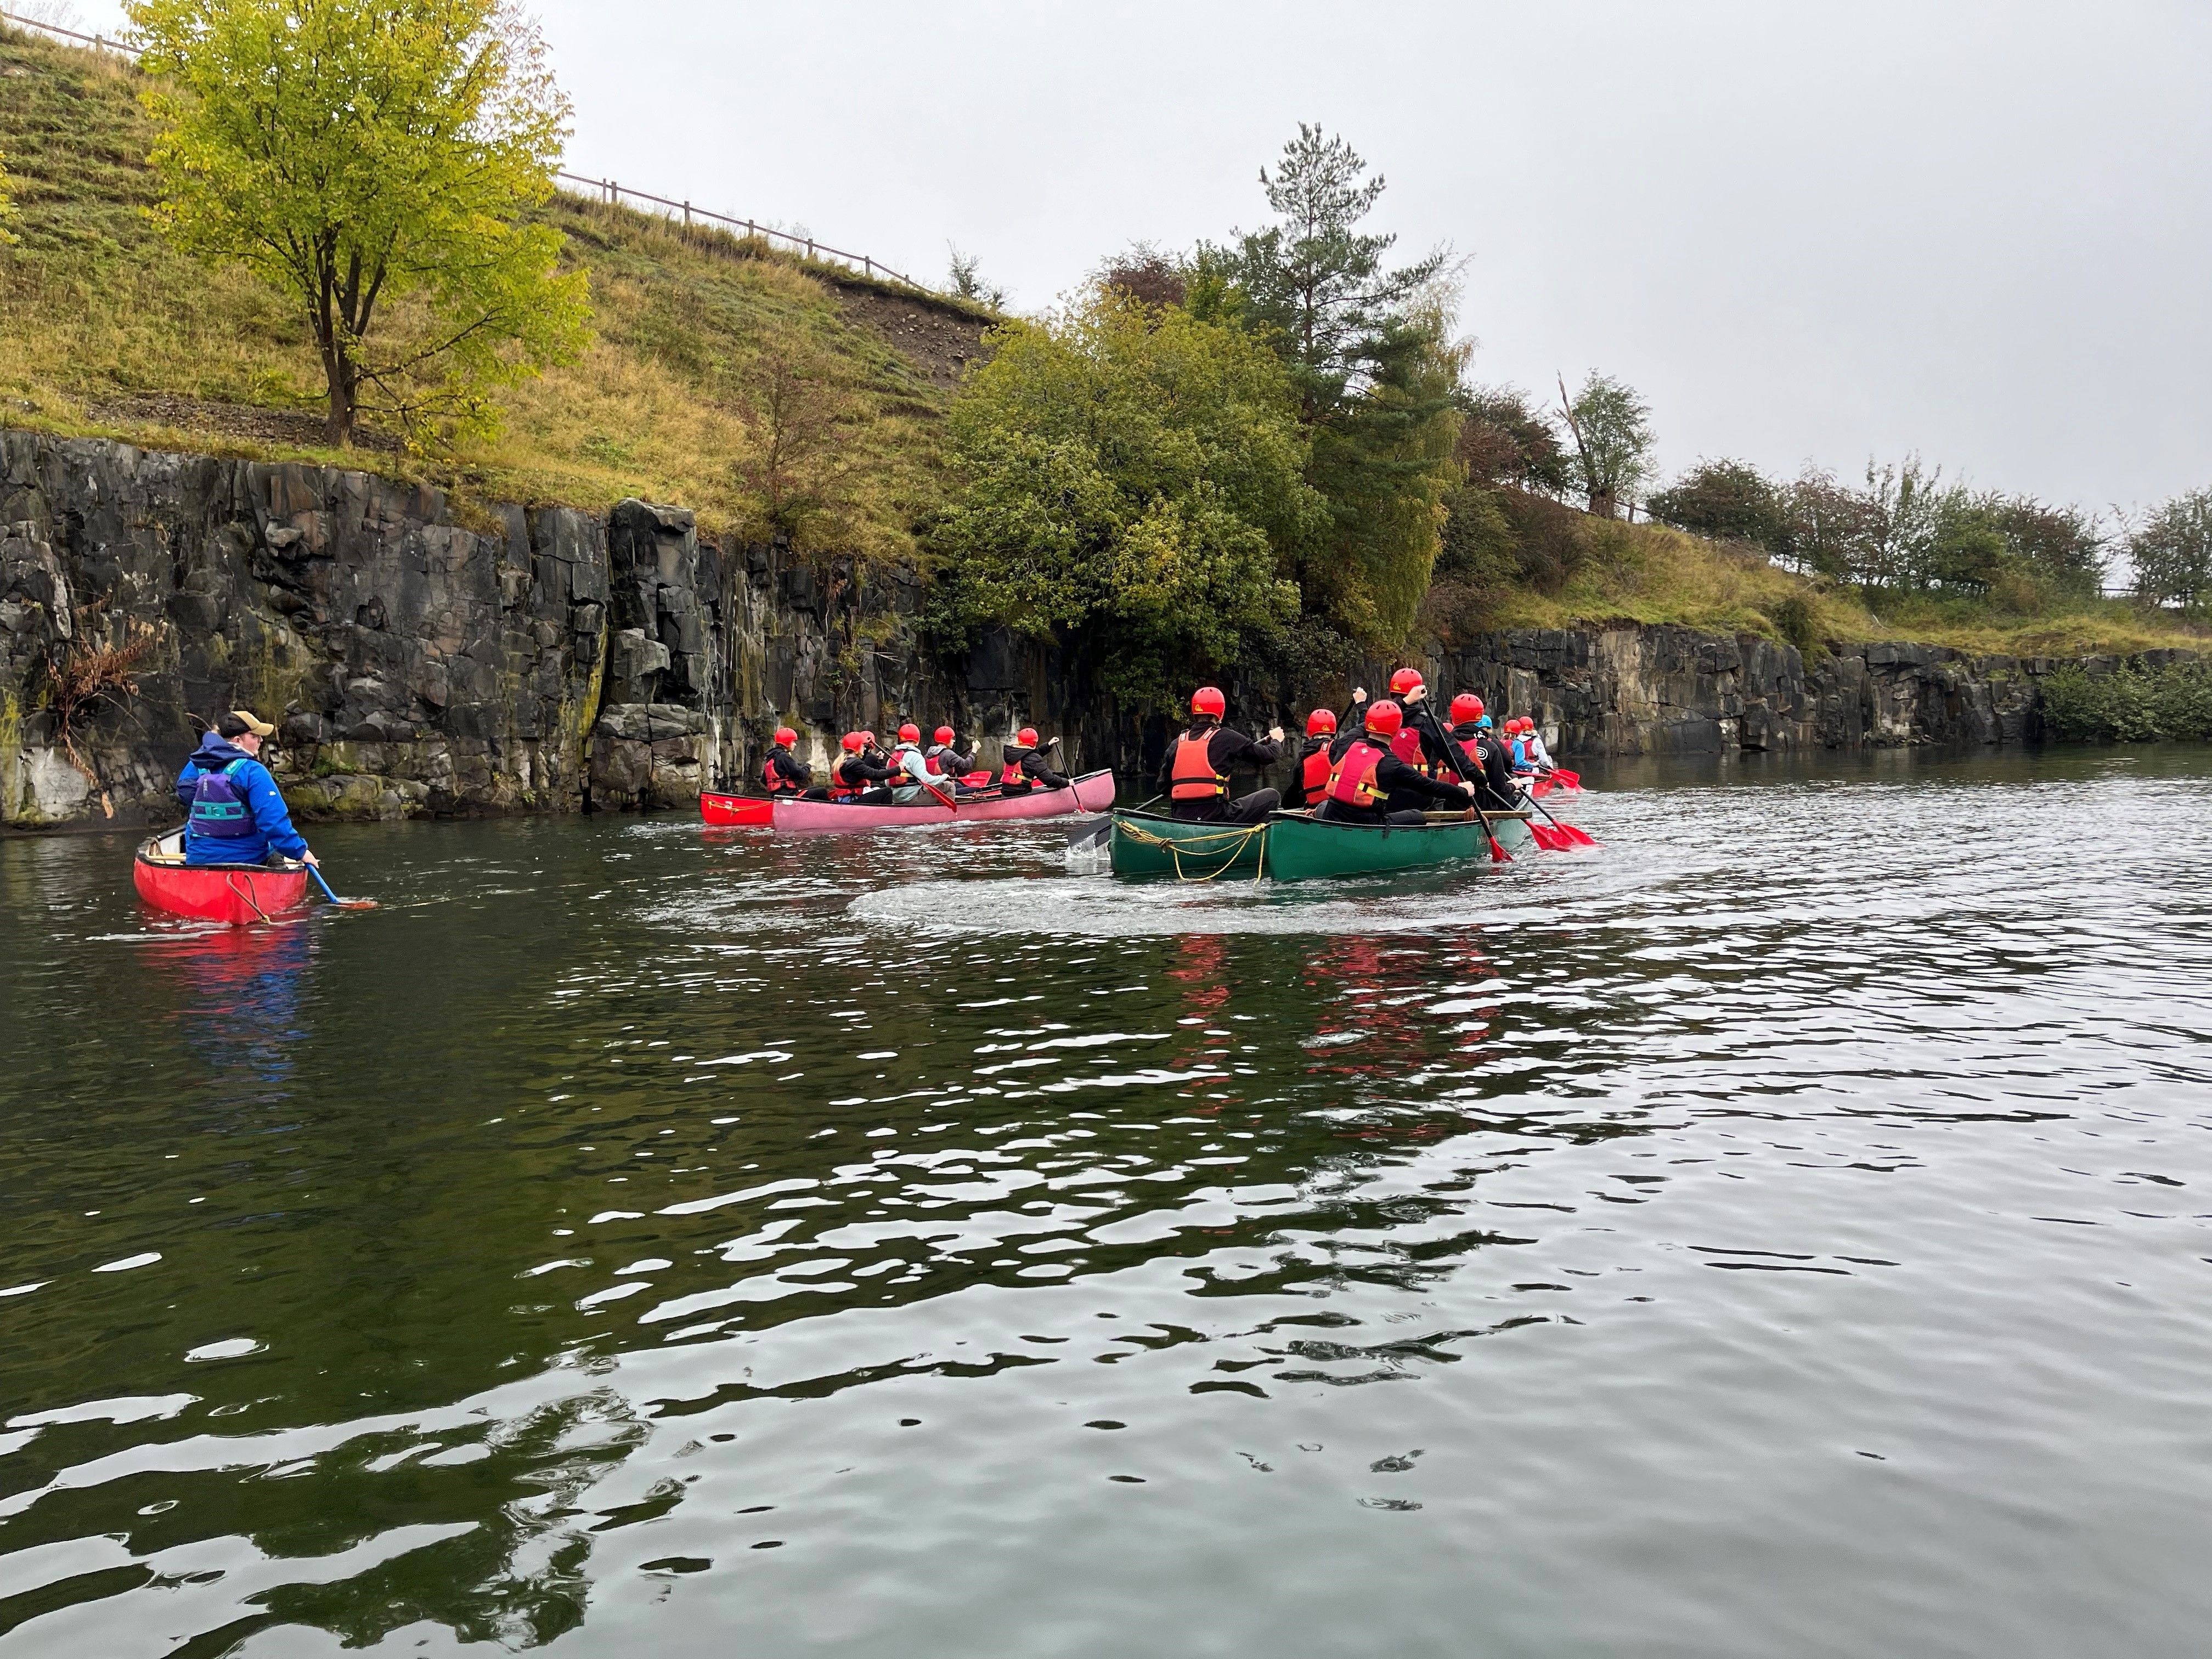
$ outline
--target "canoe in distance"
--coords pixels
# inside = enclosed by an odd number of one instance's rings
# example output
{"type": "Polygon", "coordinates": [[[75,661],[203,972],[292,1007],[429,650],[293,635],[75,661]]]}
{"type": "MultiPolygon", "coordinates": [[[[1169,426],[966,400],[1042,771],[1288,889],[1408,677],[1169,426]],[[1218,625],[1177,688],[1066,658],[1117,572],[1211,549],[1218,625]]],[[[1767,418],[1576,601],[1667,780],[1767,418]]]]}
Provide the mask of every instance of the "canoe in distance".
{"type": "Polygon", "coordinates": [[[1079,776],[1065,789],[1038,789],[1024,793],[960,799],[950,808],[933,799],[915,805],[873,805],[780,798],[773,802],[773,823],[778,833],[801,834],[841,833],[961,822],[1050,817],[1105,811],[1115,799],[1115,780],[1109,769],[1079,776]]]}
{"type": "Polygon", "coordinates": [[[134,860],[134,883],[140,897],[149,906],[175,915],[240,927],[272,921],[305,902],[308,877],[305,866],[297,864],[187,866],[184,861],[182,830],[143,842],[134,860]]]}

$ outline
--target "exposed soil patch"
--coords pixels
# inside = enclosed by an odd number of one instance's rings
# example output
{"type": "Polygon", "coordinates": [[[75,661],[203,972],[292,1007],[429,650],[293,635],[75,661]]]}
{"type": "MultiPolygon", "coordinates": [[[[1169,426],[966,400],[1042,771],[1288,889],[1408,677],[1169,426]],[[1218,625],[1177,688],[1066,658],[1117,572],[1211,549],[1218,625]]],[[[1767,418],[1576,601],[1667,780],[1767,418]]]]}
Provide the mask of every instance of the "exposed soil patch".
{"type": "MultiPolygon", "coordinates": [[[[179,394],[145,392],[87,404],[88,417],[101,422],[154,423],[172,428],[211,433],[264,443],[318,448],[328,447],[325,419],[319,414],[294,410],[276,410],[197,398],[179,394]]],[[[399,453],[405,447],[399,437],[360,426],[355,434],[355,447],[369,451],[399,453]]]]}
{"type": "Polygon", "coordinates": [[[861,285],[835,283],[846,314],[887,340],[895,348],[911,359],[934,384],[949,390],[957,386],[967,363],[985,356],[981,337],[990,325],[957,311],[890,294],[861,285]]]}

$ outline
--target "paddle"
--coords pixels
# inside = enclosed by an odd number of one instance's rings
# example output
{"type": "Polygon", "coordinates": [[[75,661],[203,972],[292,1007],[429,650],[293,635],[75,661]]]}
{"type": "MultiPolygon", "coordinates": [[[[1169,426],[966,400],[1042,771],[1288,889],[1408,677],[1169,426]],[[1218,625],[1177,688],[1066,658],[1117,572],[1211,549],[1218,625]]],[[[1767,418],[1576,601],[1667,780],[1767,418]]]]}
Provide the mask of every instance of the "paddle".
{"type": "Polygon", "coordinates": [[[309,864],[306,868],[332,904],[338,908],[347,909],[366,909],[378,908],[377,901],[362,898],[343,899],[332,890],[317,866],[309,864]]]}
{"type": "MultiPolygon", "coordinates": [[[[1559,838],[1561,844],[1553,850],[1565,850],[1576,846],[1599,848],[1601,844],[1577,827],[1557,819],[1543,804],[1531,797],[1532,804],[1549,819],[1553,827],[1552,833],[1559,838]]],[[[1531,823],[1531,831],[1540,835],[1539,826],[1531,823]]]]}

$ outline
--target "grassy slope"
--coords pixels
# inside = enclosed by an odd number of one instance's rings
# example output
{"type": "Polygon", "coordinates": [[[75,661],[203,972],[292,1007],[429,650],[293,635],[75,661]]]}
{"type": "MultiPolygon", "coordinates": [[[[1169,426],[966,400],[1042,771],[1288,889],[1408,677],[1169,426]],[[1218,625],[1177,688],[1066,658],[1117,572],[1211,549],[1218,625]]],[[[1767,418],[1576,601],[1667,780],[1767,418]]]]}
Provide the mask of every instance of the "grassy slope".
{"type": "Polygon", "coordinates": [[[282,298],[237,268],[210,268],[169,251],[149,221],[150,126],[134,100],[139,77],[124,64],[18,33],[0,33],[0,145],[17,180],[21,245],[0,254],[0,417],[18,427],[271,459],[329,460],[431,477],[477,497],[601,506],[629,493],[694,507],[709,528],[753,526],[758,509],[732,470],[750,441],[742,406],[763,349],[799,355],[836,384],[836,450],[852,464],[822,532],[848,550],[893,556],[910,550],[909,526],[938,486],[938,419],[948,394],[878,334],[848,318],[834,289],[785,257],[755,257],[731,238],[686,239],[658,219],[563,196],[546,210],[569,237],[570,257],[591,270],[599,339],[584,362],[507,392],[504,435],[436,461],[323,448],[305,418],[251,436],[169,424],[175,412],[138,413],[131,399],[156,392],[319,417],[321,374],[306,326],[282,298]]]}
{"type": "MultiPolygon", "coordinates": [[[[661,221],[564,196],[547,210],[592,276],[600,340],[583,362],[507,392],[504,435],[439,461],[320,447],[306,417],[319,413],[320,374],[304,325],[279,297],[238,269],[208,267],[171,252],[149,223],[150,126],[136,104],[137,75],[118,61],[0,29],[0,144],[18,179],[21,246],[0,252],[0,421],[64,434],[116,436],[149,447],[327,461],[429,477],[472,498],[600,507],[629,494],[692,506],[707,528],[757,528],[758,509],[733,471],[750,441],[742,407],[763,345],[802,350],[841,385],[836,450],[851,462],[844,506],[815,532],[827,545],[895,556],[911,550],[910,526],[941,487],[939,420],[948,393],[840,305],[836,290],[786,258],[749,258],[730,240],[687,240],[661,221]],[[294,434],[248,437],[176,426],[131,409],[132,396],[156,392],[295,413],[294,434]]],[[[1821,636],[1842,641],[1903,635],[1977,652],[2066,653],[2205,643],[2115,604],[2065,617],[2010,620],[1929,605],[1876,618],[1853,596],[1808,583],[1767,564],[1656,526],[1596,526],[1605,547],[1556,595],[1516,591],[1485,604],[1483,627],[1547,626],[1625,619],[1778,635],[1775,609],[1800,598],[1821,636]]]]}
{"type": "Polygon", "coordinates": [[[2171,648],[2212,651],[2212,636],[2171,620],[2150,616],[2125,600],[2086,601],[2056,615],[2007,616],[1966,600],[1913,599],[1872,611],[1855,589],[1805,579],[1773,565],[1755,551],[1738,550],[1656,525],[1604,526],[1593,520],[1589,527],[1606,546],[1553,596],[1527,590],[1488,598],[1480,622],[1485,628],[1554,627],[1613,622],[1681,623],[1719,632],[1749,632],[1784,638],[1776,614],[1792,598],[1803,602],[1817,637],[1840,643],[1902,638],[1979,654],[2066,656],[2171,648]]]}

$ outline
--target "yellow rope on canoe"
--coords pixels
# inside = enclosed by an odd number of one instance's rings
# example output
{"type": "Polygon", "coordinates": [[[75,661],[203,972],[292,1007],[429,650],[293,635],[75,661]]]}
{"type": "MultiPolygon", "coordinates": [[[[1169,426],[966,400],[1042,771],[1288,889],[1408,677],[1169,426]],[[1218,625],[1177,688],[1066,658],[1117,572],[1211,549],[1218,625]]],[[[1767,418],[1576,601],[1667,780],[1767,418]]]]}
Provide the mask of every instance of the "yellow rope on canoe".
{"type": "MultiPolygon", "coordinates": [[[[1264,836],[1268,825],[1264,822],[1218,831],[1200,833],[1180,838],[1163,836],[1124,820],[1116,819],[1114,832],[1124,835],[1138,844],[1167,849],[1179,881],[1194,884],[1211,883],[1232,866],[1255,836],[1264,836]],[[1194,877],[1185,874],[1182,861],[1187,850],[1194,860],[1215,856],[1216,844],[1227,844],[1229,849],[1220,866],[1207,875],[1194,877]]],[[[1262,840],[1260,856],[1261,870],[1264,872],[1265,843],[1262,840]]]]}

